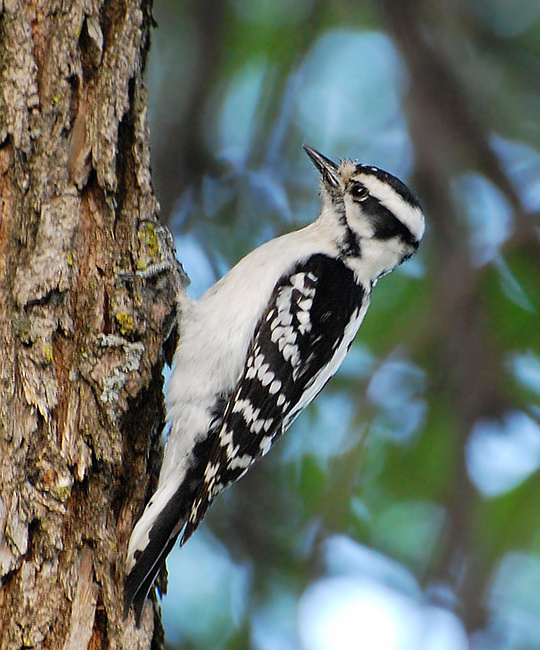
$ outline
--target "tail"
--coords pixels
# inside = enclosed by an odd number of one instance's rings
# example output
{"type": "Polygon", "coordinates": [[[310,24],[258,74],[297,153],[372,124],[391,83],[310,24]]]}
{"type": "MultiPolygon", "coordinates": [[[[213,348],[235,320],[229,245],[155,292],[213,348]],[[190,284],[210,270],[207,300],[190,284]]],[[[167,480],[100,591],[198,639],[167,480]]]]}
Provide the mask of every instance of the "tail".
{"type": "Polygon", "coordinates": [[[178,534],[169,539],[158,553],[158,555],[154,560],[155,552],[149,548],[138,558],[134,567],[127,577],[125,583],[125,591],[124,614],[127,616],[131,607],[133,607],[137,626],[139,626],[141,621],[144,604],[158,574],[165,562],[166,558],[174,546],[178,535],[178,534]]]}
{"type": "Polygon", "coordinates": [[[159,491],[153,497],[133,531],[128,550],[128,563],[131,562],[131,568],[125,582],[124,592],[125,596],[124,612],[127,617],[130,607],[134,608],[137,626],[140,625],[144,604],[158,574],[182,531],[181,546],[187,541],[198,527],[211,502],[208,493],[202,494],[186,512],[183,490],[181,485],[161,511],[155,516],[153,510],[156,506],[159,491]],[[140,542],[146,539],[146,545],[141,550],[140,542]],[[148,521],[152,515],[154,518],[149,527],[148,521]]]}
{"type": "Polygon", "coordinates": [[[214,438],[210,435],[196,445],[193,457],[200,460],[194,463],[186,470],[175,475],[170,470],[165,472],[165,481],[152,497],[131,535],[127,556],[128,575],[125,584],[125,614],[133,606],[135,610],[137,625],[139,625],[146,598],[151,589],[160,570],[182,531],[184,531],[181,544],[184,544],[198,526],[215,495],[210,493],[208,484],[204,479],[204,474],[207,463],[208,450],[213,448],[214,438]]]}
{"type": "Polygon", "coordinates": [[[174,546],[179,535],[184,526],[186,518],[186,501],[184,491],[181,484],[171,496],[170,489],[158,490],[152,498],[134,529],[129,542],[127,563],[129,572],[125,582],[124,593],[125,614],[127,615],[130,608],[134,607],[137,625],[139,626],[145,601],[167,556],[174,546]]]}

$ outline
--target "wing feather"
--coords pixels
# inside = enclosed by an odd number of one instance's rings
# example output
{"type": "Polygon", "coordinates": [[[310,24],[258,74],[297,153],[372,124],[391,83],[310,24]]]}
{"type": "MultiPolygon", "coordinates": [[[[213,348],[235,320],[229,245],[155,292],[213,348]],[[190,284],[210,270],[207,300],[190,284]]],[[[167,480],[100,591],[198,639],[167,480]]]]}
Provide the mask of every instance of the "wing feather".
{"type": "Polygon", "coordinates": [[[368,304],[369,292],[355,280],[354,274],[343,262],[324,255],[314,255],[281,278],[274,290],[268,307],[259,322],[248,353],[245,366],[236,388],[225,408],[219,432],[215,437],[202,480],[195,497],[181,541],[185,543],[197,527],[216,495],[243,475],[254,462],[268,451],[274,442],[290,425],[295,418],[321,390],[340,365],[358,329],[368,304]]]}

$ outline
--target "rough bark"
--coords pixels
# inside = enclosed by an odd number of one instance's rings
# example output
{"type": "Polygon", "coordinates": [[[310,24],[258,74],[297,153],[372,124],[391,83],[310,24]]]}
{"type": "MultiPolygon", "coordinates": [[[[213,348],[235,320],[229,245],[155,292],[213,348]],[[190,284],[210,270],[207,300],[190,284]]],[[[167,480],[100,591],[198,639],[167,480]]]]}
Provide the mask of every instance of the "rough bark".
{"type": "Polygon", "coordinates": [[[162,633],[158,614],[148,605],[140,630],[123,613],[124,556],[130,531],[148,490],[148,479],[155,471],[162,418],[162,383],[163,343],[173,332],[179,278],[167,238],[156,220],[157,207],[150,180],[145,88],[142,79],[152,20],[149,0],[78,0],[69,2],[42,0],[0,0],[0,578],[0,649],[41,648],[160,648],[162,633]]]}

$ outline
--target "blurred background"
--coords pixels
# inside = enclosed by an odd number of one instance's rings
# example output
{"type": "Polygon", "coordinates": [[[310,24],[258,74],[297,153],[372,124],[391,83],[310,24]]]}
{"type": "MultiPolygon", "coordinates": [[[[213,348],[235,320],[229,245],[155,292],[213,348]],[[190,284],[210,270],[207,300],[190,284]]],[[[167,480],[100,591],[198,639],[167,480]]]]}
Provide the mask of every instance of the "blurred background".
{"type": "Polygon", "coordinates": [[[147,72],[155,185],[163,216],[175,233],[178,255],[192,281],[190,295],[197,297],[255,245],[314,220],[318,209],[318,175],[300,147],[304,141],[334,159],[347,157],[382,167],[406,181],[420,197],[428,217],[428,231],[418,256],[378,284],[364,325],[341,371],[292,429],[242,481],[219,498],[196,535],[169,559],[169,593],[162,602],[170,649],[343,650],[527,650],[540,648],[540,9],[539,0],[185,0],[155,0],[156,28],[147,72]]]}

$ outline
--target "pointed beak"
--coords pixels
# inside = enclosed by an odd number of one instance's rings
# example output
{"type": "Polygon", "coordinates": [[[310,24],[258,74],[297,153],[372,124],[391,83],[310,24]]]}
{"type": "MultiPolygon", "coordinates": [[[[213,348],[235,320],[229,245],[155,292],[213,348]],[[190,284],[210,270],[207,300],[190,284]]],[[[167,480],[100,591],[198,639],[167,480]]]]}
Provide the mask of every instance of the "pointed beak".
{"type": "Polygon", "coordinates": [[[311,147],[304,144],[303,147],[305,151],[315,166],[321,174],[323,181],[329,184],[333,187],[336,188],[340,187],[340,180],[338,170],[338,165],[311,147]]]}

